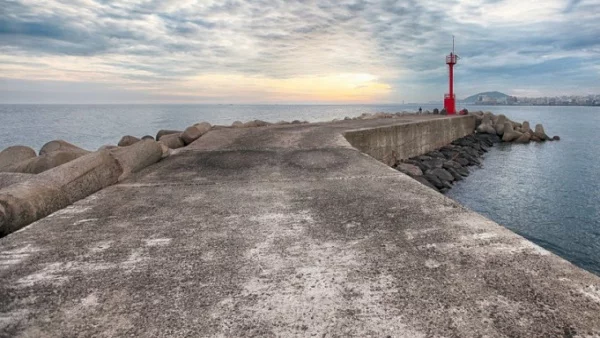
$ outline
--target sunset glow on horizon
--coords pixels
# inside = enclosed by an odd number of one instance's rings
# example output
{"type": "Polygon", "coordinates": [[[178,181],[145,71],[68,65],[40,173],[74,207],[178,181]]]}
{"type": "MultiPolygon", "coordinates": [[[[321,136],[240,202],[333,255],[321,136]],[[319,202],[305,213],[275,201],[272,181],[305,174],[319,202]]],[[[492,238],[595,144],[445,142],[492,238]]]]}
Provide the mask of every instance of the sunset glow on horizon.
{"type": "Polygon", "coordinates": [[[109,2],[96,0],[44,1],[17,0],[6,3],[0,13],[0,103],[122,103],[126,102],[245,103],[386,103],[440,101],[446,90],[448,73],[443,59],[452,47],[452,35],[456,35],[457,51],[462,59],[455,71],[457,97],[465,97],[477,92],[497,90],[510,94],[533,93],[541,95],[600,93],[600,40],[597,30],[599,0],[550,0],[541,2],[470,0],[456,1],[381,1],[345,0],[333,3],[319,0],[258,3],[242,0],[224,3],[210,0],[119,1],[109,2]]]}

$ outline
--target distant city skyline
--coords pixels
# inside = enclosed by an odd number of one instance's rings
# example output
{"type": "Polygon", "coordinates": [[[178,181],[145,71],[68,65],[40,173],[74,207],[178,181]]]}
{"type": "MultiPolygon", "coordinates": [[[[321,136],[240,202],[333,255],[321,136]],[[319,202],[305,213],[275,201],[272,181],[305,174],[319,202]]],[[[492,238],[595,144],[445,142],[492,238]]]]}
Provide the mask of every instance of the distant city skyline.
{"type": "Polygon", "coordinates": [[[457,97],[463,98],[475,93],[496,90],[520,97],[582,96],[600,93],[600,46],[600,0],[549,0],[541,2],[512,0],[418,1],[265,1],[183,1],[173,0],[108,2],[99,0],[43,1],[16,0],[3,3],[0,13],[0,103],[387,103],[440,101],[447,90],[447,70],[444,59],[452,47],[452,35],[456,35],[457,53],[461,58],[455,72],[457,97]]]}

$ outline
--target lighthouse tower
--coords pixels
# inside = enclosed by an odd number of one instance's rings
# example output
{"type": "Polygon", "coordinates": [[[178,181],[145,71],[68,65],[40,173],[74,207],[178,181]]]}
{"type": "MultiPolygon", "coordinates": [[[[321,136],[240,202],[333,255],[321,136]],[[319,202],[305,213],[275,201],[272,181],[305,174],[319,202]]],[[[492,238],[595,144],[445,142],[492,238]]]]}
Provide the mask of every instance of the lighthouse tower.
{"type": "Polygon", "coordinates": [[[454,52],[454,35],[453,38],[453,46],[452,51],[450,55],[446,56],[446,63],[449,68],[449,93],[444,95],[444,107],[448,115],[452,115],[456,113],[455,98],[453,84],[453,68],[456,63],[457,65],[458,56],[454,52]]]}

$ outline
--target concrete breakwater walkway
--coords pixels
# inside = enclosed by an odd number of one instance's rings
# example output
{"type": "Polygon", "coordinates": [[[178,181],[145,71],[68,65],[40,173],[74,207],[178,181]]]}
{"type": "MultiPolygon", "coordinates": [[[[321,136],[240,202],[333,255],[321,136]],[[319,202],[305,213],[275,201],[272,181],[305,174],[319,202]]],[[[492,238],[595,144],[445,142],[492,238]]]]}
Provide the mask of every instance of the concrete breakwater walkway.
{"type": "Polygon", "coordinates": [[[600,336],[600,278],[586,272],[365,154],[364,151],[381,160],[412,157],[438,148],[473,131],[473,117],[407,116],[395,119],[361,120],[330,123],[213,130],[168,158],[0,240],[0,336],[47,337],[81,336],[98,337],[129,336],[239,336],[476,337],[551,337],[600,336]]]}

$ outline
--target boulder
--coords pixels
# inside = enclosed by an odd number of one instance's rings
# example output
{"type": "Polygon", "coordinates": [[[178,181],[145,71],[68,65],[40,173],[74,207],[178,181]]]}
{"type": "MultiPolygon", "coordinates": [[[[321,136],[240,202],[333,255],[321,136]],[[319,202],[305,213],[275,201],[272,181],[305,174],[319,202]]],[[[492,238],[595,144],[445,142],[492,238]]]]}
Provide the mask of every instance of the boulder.
{"type": "Polygon", "coordinates": [[[427,156],[429,156],[433,158],[439,158],[443,159],[445,158],[443,154],[440,151],[436,150],[435,150],[428,153],[427,152],[427,156]]]}
{"type": "Polygon", "coordinates": [[[115,148],[117,148],[117,146],[113,145],[104,145],[100,147],[99,146],[98,151],[114,149],[115,148]]]}
{"type": "Polygon", "coordinates": [[[181,138],[185,145],[187,145],[193,142],[209,131],[211,130],[211,125],[207,123],[203,122],[205,123],[196,124],[185,129],[185,131],[181,134],[181,138]]]}
{"type": "Polygon", "coordinates": [[[162,152],[161,158],[163,158],[163,159],[171,155],[172,151],[170,148],[160,141],[157,142],[161,148],[162,152]]]}
{"type": "Polygon", "coordinates": [[[503,142],[512,142],[516,140],[523,135],[523,133],[513,130],[513,125],[509,122],[505,122],[504,125],[504,131],[502,139],[503,142]]]}
{"type": "Polygon", "coordinates": [[[2,168],[1,170],[5,172],[25,173],[34,174],[38,174],[67,163],[85,155],[79,152],[65,151],[53,151],[53,152],[44,154],[40,156],[33,158],[2,168]]]}
{"type": "Polygon", "coordinates": [[[418,177],[413,177],[416,181],[436,191],[439,191],[436,187],[425,178],[421,176],[416,176],[418,177]]]}
{"type": "Polygon", "coordinates": [[[459,157],[453,160],[456,161],[458,163],[463,167],[468,166],[470,164],[468,160],[462,157],[459,157]]]}
{"type": "Polygon", "coordinates": [[[462,176],[456,169],[452,168],[449,168],[447,169],[446,169],[454,178],[455,181],[460,181],[464,178],[462,176]]]}
{"type": "Polygon", "coordinates": [[[159,141],[171,149],[177,149],[185,146],[185,145],[179,134],[178,134],[172,133],[174,134],[168,134],[160,137],[159,141]]]}
{"type": "Polygon", "coordinates": [[[422,163],[425,167],[429,169],[442,168],[444,163],[447,161],[445,159],[435,158],[430,160],[424,161],[422,163]]]}
{"type": "Polygon", "coordinates": [[[557,135],[556,135],[552,137],[552,140],[555,141],[559,141],[560,139],[561,138],[557,135]]]}
{"type": "Polygon", "coordinates": [[[395,169],[405,174],[413,177],[416,176],[422,176],[423,174],[422,170],[417,166],[412,164],[399,162],[401,163],[398,163],[395,169]]]}
{"type": "MultiPolygon", "coordinates": [[[[481,163],[481,162],[478,158],[466,153],[461,154],[461,157],[467,160],[469,165],[480,165],[481,163]]],[[[458,162],[462,164],[460,161],[456,161],[458,162]]]]}
{"type": "Polygon", "coordinates": [[[69,152],[76,153],[80,156],[86,155],[91,152],[83,149],[63,140],[53,140],[43,145],[40,150],[39,155],[43,155],[54,152],[59,151],[65,151],[69,152]]]}
{"type": "Polygon", "coordinates": [[[155,140],[153,136],[149,135],[146,135],[142,137],[141,140],[155,140]]]}
{"type": "Polygon", "coordinates": [[[453,169],[463,177],[467,177],[469,174],[469,172],[467,168],[464,167],[453,169]]]}
{"type": "Polygon", "coordinates": [[[240,121],[234,121],[231,126],[235,128],[240,128],[244,126],[244,123],[240,121]]]}
{"type": "Polygon", "coordinates": [[[152,164],[157,162],[162,158],[163,152],[163,148],[158,142],[151,140],[145,140],[136,143],[130,147],[116,148],[108,151],[112,157],[118,161],[122,171],[119,176],[118,180],[120,181],[127,177],[131,173],[136,172],[152,164]]]}
{"type": "Polygon", "coordinates": [[[530,132],[530,134],[533,134],[533,131],[531,131],[529,122],[528,121],[524,121],[521,126],[520,131],[524,133],[530,132]]]}
{"type": "Polygon", "coordinates": [[[440,112],[441,115],[447,115],[447,111],[444,107],[440,112]]]}
{"type": "Polygon", "coordinates": [[[265,121],[259,120],[252,120],[254,121],[250,121],[243,124],[243,126],[247,128],[254,127],[262,127],[271,125],[271,123],[265,121]]]}
{"type": "Polygon", "coordinates": [[[159,130],[155,138],[155,140],[160,140],[162,136],[173,134],[178,134],[182,133],[182,131],[176,130],[159,130]]]}
{"type": "MultiPolygon", "coordinates": [[[[161,150],[159,145],[155,141],[146,140],[135,144],[129,147],[117,148],[110,151],[106,150],[90,153],[62,166],[31,177],[24,182],[13,184],[6,188],[0,190],[0,237],[20,229],[25,226],[99,190],[124,179],[130,173],[138,171],[144,167],[160,160],[161,150]]],[[[61,153],[73,153],[57,151],[39,157],[50,156],[61,153]]]]}
{"type": "Polygon", "coordinates": [[[425,155],[420,155],[415,158],[416,160],[423,161],[432,160],[433,158],[429,156],[425,155]]]}
{"type": "Polygon", "coordinates": [[[499,114],[495,124],[494,125],[495,130],[497,135],[502,136],[504,135],[505,127],[506,127],[506,123],[507,121],[511,126],[511,130],[512,128],[512,123],[509,122],[504,114],[499,114]]]}
{"type": "Polygon", "coordinates": [[[14,184],[23,182],[35,176],[36,175],[30,174],[18,173],[14,173],[0,172],[0,189],[7,187],[14,184]]]}
{"type": "Polygon", "coordinates": [[[454,169],[461,168],[462,166],[461,164],[455,161],[451,160],[444,162],[443,167],[443,168],[447,169],[454,168],[454,169]]]}
{"type": "Polygon", "coordinates": [[[440,180],[445,181],[451,182],[454,181],[454,178],[452,174],[451,174],[446,170],[442,168],[436,168],[427,172],[427,174],[431,174],[434,175],[440,179],[440,180]]]}
{"type": "Polygon", "coordinates": [[[132,145],[140,141],[140,139],[136,137],[129,135],[125,135],[127,136],[123,136],[118,143],[119,148],[120,147],[124,147],[132,145]]]}
{"type": "Polygon", "coordinates": [[[540,140],[545,141],[550,139],[545,132],[543,127],[542,124],[536,124],[534,133],[532,134],[535,136],[540,139],[540,140]]]}
{"type": "Polygon", "coordinates": [[[437,176],[430,173],[426,173],[424,176],[420,176],[425,178],[437,189],[441,189],[446,187],[446,186],[437,176]]]}
{"type": "Polygon", "coordinates": [[[523,133],[520,137],[515,140],[514,143],[521,143],[525,144],[530,142],[531,134],[527,133],[523,133]]]}
{"type": "Polygon", "coordinates": [[[302,124],[302,121],[298,120],[294,120],[290,123],[293,124],[302,124]]]}
{"type": "Polygon", "coordinates": [[[433,110],[433,114],[437,114],[436,115],[440,113],[438,108],[434,108],[433,110]]]}
{"type": "Polygon", "coordinates": [[[484,115],[482,119],[481,124],[475,130],[479,133],[492,134],[496,135],[496,131],[494,127],[493,128],[492,120],[490,115],[484,115]]]}
{"type": "Polygon", "coordinates": [[[5,149],[0,152],[0,170],[1,168],[16,164],[23,161],[28,160],[37,156],[35,150],[29,147],[25,146],[18,145],[16,146],[12,146],[5,149]]]}

